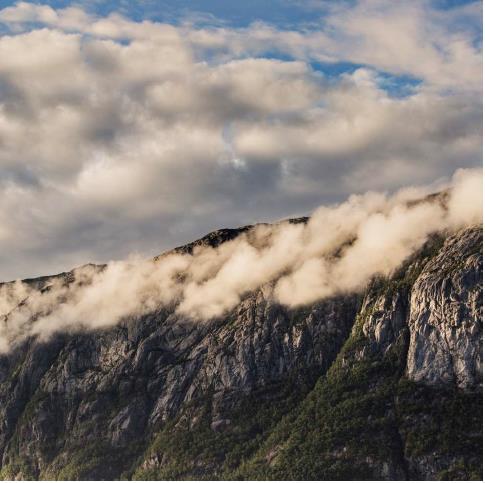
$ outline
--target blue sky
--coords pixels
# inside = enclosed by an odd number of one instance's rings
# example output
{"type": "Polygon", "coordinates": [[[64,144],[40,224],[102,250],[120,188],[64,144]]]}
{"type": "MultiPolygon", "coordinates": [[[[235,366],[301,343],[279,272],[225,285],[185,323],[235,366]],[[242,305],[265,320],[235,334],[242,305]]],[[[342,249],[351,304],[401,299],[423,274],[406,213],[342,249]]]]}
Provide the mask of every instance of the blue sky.
{"type": "MultiPolygon", "coordinates": [[[[119,12],[135,20],[150,19],[165,22],[175,22],[198,13],[205,15],[205,22],[210,23],[210,16],[214,17],[212,21],[218,20],[234,26],[245,26],[257,20],[270,23],[279,26],[298,28],[310,26],[318,16],[325,14],[326,4],[344,3],[346,0],[325,0],[321,1],[289,0],[246,0],[242,2],[235,2],[224,0],[140,0],[100,1],[92,0],[80,1],[58,0],[46,0],[41,2],[28,2],[49,5],[55,8],[61,8],[71,5],[78,5],[91,12],[103,15],[113,12],[119,12]]],[[[436,8],[444,10],[472,3],[475,0],[431,0],[431,5],[436,8]]],[[[1,8],[15,4],[15,1],[9,1],[1,0],[0,4],[1,8]]],[[[355,2],[347,1],[350,5],[355,2]]]]}
{"type": "MultiPolygon", "coordinates": [[[[223,0],[200,0],[190,1],[186,0],[158,1],[151,0],[139,1],[110,1],[106,2],[98,1],[71,2],[66,0],[48,0],[44,2],[32,2],[47,4],[55,8],[62,8],[69,5],[79,5],[91,12],[103,15],[116,11],[121,13],[135,20],[150,19],[165,22],[176,22],[188,17],[195,18],[195,14],[204,14],[206,23],[221,21],[234,26],[245,26],[256,20],[267,22],[274,24],[294,27],[313,22],[315,18],[315,9],[305,6],[305,2],[295,2],[283,0],[274,0],[270,2],[262,0],[247,0],[243,2],[230,2],[223,0]]],[[[16,3],[8,1],[0,1],[0,6],[7,6],[16,3]]]]}

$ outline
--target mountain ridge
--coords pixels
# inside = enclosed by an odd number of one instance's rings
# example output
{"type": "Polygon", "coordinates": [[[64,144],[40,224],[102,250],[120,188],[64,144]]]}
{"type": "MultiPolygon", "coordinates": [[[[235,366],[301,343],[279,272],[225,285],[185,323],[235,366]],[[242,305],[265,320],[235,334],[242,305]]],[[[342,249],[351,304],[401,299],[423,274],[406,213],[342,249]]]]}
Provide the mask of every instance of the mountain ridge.
{"type": "MultiPolygon", "coordinates": [[[[141,317],[131,317],[110,329],[76,334],[58,333],[45,343],[28,340],[10,354],[0,356],[0,392],[2,424],[0,428],[1,478],[58,478],[75,479],[136,478],[173,479],[191,478],[350,479],[356,478],[397,479],[427,478],[476,479],[481,475],[481,409],[482,284],[482,228],[476,227],[434,236],[391,277],[377,277],[359,293],[338,295],[292,310],[274,302],[264,286],[245,297],[230,313],[200,325],[166,307],[141,317]],[[449,306],[448,316],[430,319],[429,307],[437,306],[438,313],[449,306]],[[451,420],[444,426],[435,417],[444,412],[451,420]],[[468,412],[449,409],[468,404],[468,412]],[[366,436],[368,432],[381,443],[377,446],[366,436]],[[422,421],[434,428],[430,435],[422,421]]],[[[233,231],[206,235],[215,243],[233,231]]]]}

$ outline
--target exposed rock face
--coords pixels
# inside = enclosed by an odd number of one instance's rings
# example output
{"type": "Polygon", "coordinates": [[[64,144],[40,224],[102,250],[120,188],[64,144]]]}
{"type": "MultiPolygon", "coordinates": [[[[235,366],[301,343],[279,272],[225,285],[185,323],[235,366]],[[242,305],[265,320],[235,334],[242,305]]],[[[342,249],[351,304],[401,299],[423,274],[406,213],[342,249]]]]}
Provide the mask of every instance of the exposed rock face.
{"type": "MultiPolygon", "coordinates": [[[[28,343],[12,357],[3,358],[5,369],[2,380],[2,436],[7,444],[3,465],[9,465],[17,452],[31,464],[34,474],[46,474],[50,467],[60,471],[71,458],[70,452],[101,440],[118,449],[141,439],[164,422],[176,416],[184,405],[210,393],[215,430],[220,430],[228,423],[219,413],[226,412],[238,403],[241,396],[282,381],[292,372],[302,371],[302,376],[314,378],[326,370],[350,331],[358,306],[358,296],[345,296],[316,304],[304,313],[292,313],[268,300],[263,289],[249,296],[224,320],[202,323],[193,323],[167,312],[161,312],[136,320],[129,321],[110,331],[69,337],[61,336],[46,344],[28,343]],[[48,461],[53,455],[44,453],[51,441],[55,441],[55,461],[48,461]],[[12,447],[12,433],[16,430],[15,443],[21,443],[17,449],[12,447]],[[37,402],[32,413],[25,408],[33,401],[37,402]],[[15,375],[16,364],[21,366],[20,374],[15,375]]],[[[106,477],[117,474],[101,474],[106,477]]]]}
{"type": "MultiPolygon", "coordinates": [[[[342,295],[293,311],[272,302],[267,286],[249,295],[224,318],[196,324],[166,308],[141,318],[128,320],[109,330],[78,335],[60,334],[44,345],[31,341],[0,360],[0,453],[3,478],[113,478],[126,477],[175,478],[321,478],[346,479],[353,477],[388,479],[425,478],[472,478],[481,472],[481,416],[482,284],[482,229],[476,227],[449,236],[444,240],[432,240],[390,280],[376,280],[360,294],[342,295]],[[475,419],[449,409],[466,402],[475,419]],[[451,426],[461,426],[454,431],[434,419],[445,413],[451,426]],[[448,443],[448,438],[462,441],[462,445],[448,443]]],[[[230,229],[205,238],[216,245],[236,236],[230,229]]]]}
{"type": "Polygon", "coordinates": [[[439,384],[455,383],[460,388],[471,388],[482,381],[482,303],[483,291],[482,280],[483,272],[481,251],[482,233],[478,230],[465,230],[447,239],[442,249],[424,268],[413,287],[411,295],[410,324],[411,341],[408,354],[407,375],[411,380],[439,384]]]}

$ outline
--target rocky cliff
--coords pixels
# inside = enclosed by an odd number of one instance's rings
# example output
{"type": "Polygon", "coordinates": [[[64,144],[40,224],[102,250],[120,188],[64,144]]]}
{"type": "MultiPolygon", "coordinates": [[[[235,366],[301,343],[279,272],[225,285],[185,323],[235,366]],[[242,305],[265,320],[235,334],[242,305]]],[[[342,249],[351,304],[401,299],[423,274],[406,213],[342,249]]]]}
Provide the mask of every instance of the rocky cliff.
{"type": "MultiPolygon", "coordinates": [[[[482,230],[479,226],[452,233],[435,235],[390,278],[375,278],[361,293],[343,294],[294,310],[274,303],[268,286],[249,294],[226,316],[201,323],[190,320],[165,307],[142,317],[126,319],[112,329],[80,334],[58,334],[45,343],[30,340],[0,358],[0,459],[2,478],[83,479],[186,479],[191,478],[272,479],[482,479],[482,230]]],[[[220,244],[238,234],[228,229],[209,236],[196,243],[220,244]]],[[[190,253],[194,244],[177,249],[190,253]]],[[[42,289],[45,278],[35,283],[42,289]]]]}

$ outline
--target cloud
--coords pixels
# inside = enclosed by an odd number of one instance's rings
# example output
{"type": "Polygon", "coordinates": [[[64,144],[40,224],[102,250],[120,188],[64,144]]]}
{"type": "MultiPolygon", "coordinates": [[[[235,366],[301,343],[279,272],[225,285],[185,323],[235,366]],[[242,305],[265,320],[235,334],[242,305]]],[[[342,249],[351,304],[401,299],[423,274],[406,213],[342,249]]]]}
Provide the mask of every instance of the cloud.
{"type": "Polygon", "coordinates": [[[111,263],[106,266],[85,265],[64,276],[54,277],[44,287],[18,282],[0,285],[0,309],[4,319],[0,329],[0,352],[6,352],[29,336],[45,340],[58,331],[94,330],[109,327],[128,317],[136,317],[168,306],[173,308],[180,316],[202,321],[223,315],[238,304],[245,295],[264,286],[269,296],[277,302],[292,307],[307,304],[336,294],[361,290],[375,275],[390,275],[433,233],[453,230],[482,223],[482,170],[459,170],[448,188],[448,205],[443,203],[443,198],[423,198],[430,188],[406,189],[390,197],[380,193],[370,192],[364,195],[352,196],[343,204],[318,208],[305,225],[286,222],[273,225],[258,225],[218,247],[197,246],[191,255],[171,252],[155,260],[134,259],[111,263]]]}
{"type": "Polygon", "coordinates": [[[388,72],[412,75],[434,86],[480,90],[482,71],[481,48],[476,46],[475,41],[481,30],[481,2],[477,1],[445,10],[435,9],[432,1],[412,0],[389,2],[385,0],[360,0],[352,4],[348,2],[322,3],[320,19],[317,11],[313,29],[286,30],[261,22],[255,22],[244,28],[232,28],[215,26],[202,28],[196,27],[188,21],[176,27],[151,21],[134,22],[115,12],[102,18],[86,13],[76,6],[55,10],[49,6],[19,2],[0,11],[0,21],[17,30],[25,28],[34,23],[109,39],[141,40],[156,39],[165,43],[177,32],[182,34],[188,43],[197,51],[211,50],[226,53],[230,56],[257,55],[275,51],[301,59],[328,62],[348,61],[375,67],[388,72]]]}
{"type": "Polygon", "coordinates": [[[406,184],[425,183],[450,175],[459,167],[477,166],[481,161],[481,102],[480,83],[481,55],[464,20],[471,19],[477,7],[469,6],[438,13],[426,2],[360,2],[332,7],[313,30],[285,30],[258,22],[245,28],[197,27],[188,23],[173,25],[147,21],[136,22],[116,14],[99,17],[72,6],[64,10],[25,2],[0,10],[0,20],[8,29],[0,38],[0,277],[4,280],[58,271],[83,263],[125,257],[135,250],[147,255],[190,240],[212,229],[306,213],[322,203],[343,200],[349,193],[377,189],[395,190],[406,184]],[[404,97],[396,97],[387,88],[384,72],[416,76],[421,82],[404,97]],[[340,74],[326,75],[317,62],[356,62],[355,68],[340,74]]]}

